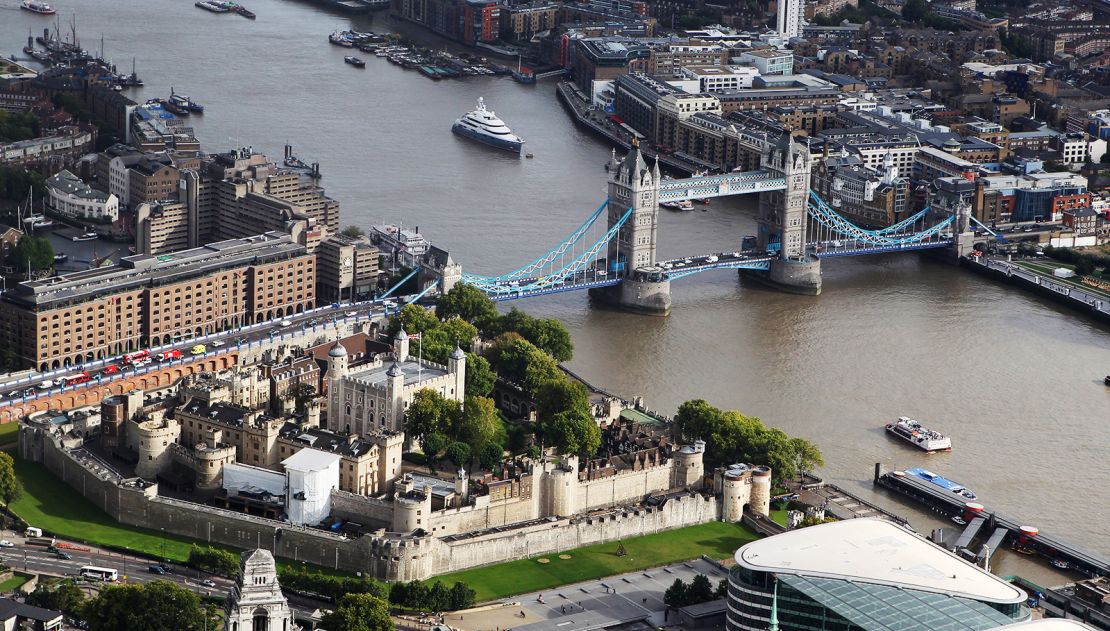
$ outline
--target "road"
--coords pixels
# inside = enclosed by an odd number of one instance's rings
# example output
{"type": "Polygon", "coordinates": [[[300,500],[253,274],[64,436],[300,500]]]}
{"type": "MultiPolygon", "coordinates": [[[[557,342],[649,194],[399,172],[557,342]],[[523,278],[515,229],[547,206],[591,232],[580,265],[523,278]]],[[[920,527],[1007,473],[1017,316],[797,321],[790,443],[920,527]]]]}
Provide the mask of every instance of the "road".
{"type": "MultiPolygon", "coordinates": [[[[149,568],[158,563],[150,559],[74,543],[70,544],[87,550],[62,549],[71,558],[65,559],[41,546],[26,544],[25,537],[5,530],[0,536],[15,546],[0,548],[0,562],[14,569],[52,576],[78,576],[82,566],[94,566],[115,569],[120,575],[119,583],[146,583],[156,580],[170,581],[203,596],[223,597],[229,592],[235,580],[205,573],[174,563],[166,564],[171,570],[164,574],[152,573],[149,568]],[[202,584],[206,580],[211,581],[212,585],[202,584]]],[[[310,614],[317,609],[328,606],[327,603],[287,593],[290,606],[297,612],[299,618],[310,614]]]]}
{"type": "MultiPolygon", "coordinates": [[[[302,313],[251,325],[218,332],[195,338],[185,338],[173,343],[148,349],[152,355],[166,351],[180,351],[181,358],[168,361],[176,363],[193,359],[191,351],[196,345],[205,345],[205,352],[197,355],[202,357],[253,343],[279,340],[283,337],[308,331],[331,323],[387,317],[412,300],[414,295],[353,303],[334,303],[302,313]]],[[[152,361],[140,366],[125,363],[121,356],[87,363],[80,367],[64,368],[17,378],[0,378],[0,408],[13,404],[75,388],[106,385],[123,376],[129,376],[159,369],[164,362],[152,361]],[[90,381],[83,385],[66,386],[60,382],[66,377],[79,374],[83,371],[89,375],[90,381]]]]}

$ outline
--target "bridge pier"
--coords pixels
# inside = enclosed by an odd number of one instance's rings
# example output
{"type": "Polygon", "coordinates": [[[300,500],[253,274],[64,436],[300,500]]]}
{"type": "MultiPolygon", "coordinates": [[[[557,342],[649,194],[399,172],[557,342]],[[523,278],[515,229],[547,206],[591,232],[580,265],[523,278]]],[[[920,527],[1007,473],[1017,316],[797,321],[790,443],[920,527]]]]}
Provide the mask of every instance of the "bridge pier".
{"type": "Polygon", "coordinates": [[[646,315],[665,316],[669,314],[672,304],[670,288],[670,282],[662,268],[655,267],[639,268],[629,277],[625,279],[618,285],[590,290],[590,297],[629,312],[646,315]]]}
{"type": "Polygon", "coordinates": [[[819,295],[821,290],[821,261],[816,257],[810,256],[800,259],[777,259],[770,261],[768,270],[738,270],[741,276],[754,280],[785,292],[803,295],[819,295]]]}

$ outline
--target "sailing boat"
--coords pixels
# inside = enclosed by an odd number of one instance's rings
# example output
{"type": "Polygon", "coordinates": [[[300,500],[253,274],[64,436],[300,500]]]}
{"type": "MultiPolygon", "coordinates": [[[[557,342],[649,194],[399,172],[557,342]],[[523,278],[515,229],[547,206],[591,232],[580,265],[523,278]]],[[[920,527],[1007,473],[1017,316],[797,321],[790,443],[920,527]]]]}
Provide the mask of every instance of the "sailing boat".
{"type": "Polygon", "coordinates": [[[41,214],[35,215],[33,209],[33,186],[29,192],[29,197],[27,206],[28,210],[28,216],[23,218],[23,222],[30,225],[28,227],[32,229],[49,227],[55,224],[47,218],[45,214],[41,214]]]}

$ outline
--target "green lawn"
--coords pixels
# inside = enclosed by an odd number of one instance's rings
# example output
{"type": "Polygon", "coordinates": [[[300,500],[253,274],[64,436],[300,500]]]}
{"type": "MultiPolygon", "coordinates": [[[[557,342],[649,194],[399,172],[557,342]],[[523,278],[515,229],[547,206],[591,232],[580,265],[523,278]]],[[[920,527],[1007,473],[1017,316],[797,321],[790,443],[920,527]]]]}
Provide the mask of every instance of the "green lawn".
{"type": "Polygon", "coordinates": [[[27,577],[16,574],[10,578],[0,583],[0,593],[8,593],[20,587],[29,580],[27,577]]]}
{"type": "MultiPolygon", "coordinates": [[[[23,497],[9,505],[12,511],[30,525],[43,529],[44,533],[79,542],[126,551],[179,563],[186,562],[192,544],[208,545],[206,543],[170,534],[163,536],[161,532],[120,524],[54,476],[42,465],[15,457],[16,472],[24,487],[23,497]]],[[[323,573],[346,576],[350,574],[315,566],[308,566],[323,573]]],[[[278,559],[279,568],[298,563],[278,559]]],[[[227,546],[217,546],[238,553],[239,551],[227,546]]]]}
{"type": "Polygon", "coordinates": [[[718,522],[704,524],[630,539],[622,541],[627,553],[623,558],[616,555],[617,542],[564,551],[571,559],[561,559],[559,554],[552,554],[463,571],[433,578],[450,584],[461,580],[476,590],[480,602],[606,576],[655,567],[706,555],[716,559],[728,558],[741,546],[758,538],[757,534],[743,525],[718,522]],[[536,559],[547,559],[548,563],[541,563],[536,559]]]}
{"type": "Polygon", "coordinates": [[[1091,294],[1095,294],[1104,296],[1110,300],[1110,293],[1095,287],[1081,283],[1076,279],[1079,277],[1067,278],[1061,278],[1053,276],[1053,271],[1058,268],[1075,269],[1073,264],[1050,262],[1046,263],[1025,261],[1014,261],[1014,264],[1034,272],[1039,273],[1048,277],[1053,281],[1057,283],[1074,287],[1085,291],[1091,294]]]}
{"type": "Polygon", "coordinates": [[[777,523],[785,527],[787,526],[787,509],[773,509],[770,514],[770,518],[777,523]]]}
{"type": "Polygon", "coordinates": [[[0,424],[0,449],[2,449],[16,444],[17,440],[18,426],[18,422],[10,422],[8,423],[0,424]]]}

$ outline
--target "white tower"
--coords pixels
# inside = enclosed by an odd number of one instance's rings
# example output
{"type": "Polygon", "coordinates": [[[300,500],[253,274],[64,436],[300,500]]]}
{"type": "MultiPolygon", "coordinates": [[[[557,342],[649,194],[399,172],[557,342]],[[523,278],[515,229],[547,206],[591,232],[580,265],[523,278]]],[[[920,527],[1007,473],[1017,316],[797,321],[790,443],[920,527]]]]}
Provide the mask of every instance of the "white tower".
{"type": "Polygon", "coordinates": [[[242,554],[238,580],[232,587],[225,605],[225,630],[230,631],[295,631],[293,613],[279,586],[274,558],[268,550],[256,549],[242,554]]]}
{"type": "Polygon", "coordinates": [[[346,415],[346,410],[343,400],[343,381],[348,373],[348,354],[345,348],[337,341],[329,351],[328,356],[328,423],[331,429],[337,431],[351,420],[346,415]]]}

